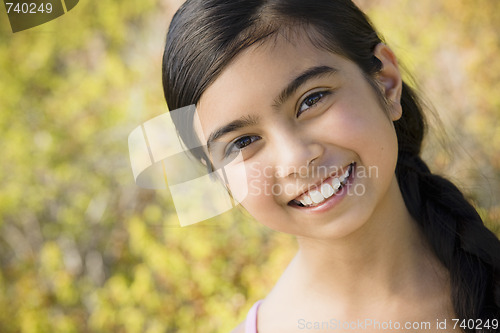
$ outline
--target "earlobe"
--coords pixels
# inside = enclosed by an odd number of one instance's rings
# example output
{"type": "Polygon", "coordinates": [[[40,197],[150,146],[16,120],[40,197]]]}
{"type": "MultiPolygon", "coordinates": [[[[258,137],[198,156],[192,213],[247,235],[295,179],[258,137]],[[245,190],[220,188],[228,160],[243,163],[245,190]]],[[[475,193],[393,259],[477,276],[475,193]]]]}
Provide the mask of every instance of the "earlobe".
{"type": "Polygon", "coordinates": [[[402,114],[401,102],[402,86],[402,80],[401,75],[396,57],[392,50],[387,45],[380,43],[375,47],[374,56],[378,58],[382,64],[382,69],[377,74],[376,78],[380,83],[385,97],[390,104],[391,117],[393,121],[398,120],[402,114]]]}

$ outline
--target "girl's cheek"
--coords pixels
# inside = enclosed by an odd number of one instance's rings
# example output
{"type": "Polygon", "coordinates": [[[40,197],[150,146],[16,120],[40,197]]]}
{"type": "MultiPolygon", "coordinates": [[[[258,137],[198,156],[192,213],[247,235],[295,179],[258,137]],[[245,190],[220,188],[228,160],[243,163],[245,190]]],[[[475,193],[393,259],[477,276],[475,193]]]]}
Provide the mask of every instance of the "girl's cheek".
{"type": "Polygon", "coordinates": [[[369,147],[372,148],[381,142],[387,145],[387,138],[392,129],[390,122],[384,112],[377,103],[375,106],[372,101],[368,101],[363,99],[357,99],[352,96],[350,96],[337,105],[337,114],[334,113],[336,127],[335,136],[347,147],[357,150],[363,150],[369,147]]]}
{"type": "Polygon", "coordinates": [[[274,180],[272,169],[269,165],[267,166],[263,165],[260,163],[249,163],[245,165],[246,171],[246,178],[248,190],[248,193],[242,204],[249,210],[253,209],[250,207],[258,205],[265,204],[266,198],[272,195],[273,183],[273,178],[274,180]]]}
{"type": "MultiPolygon", "coordinates": [[[[228,189],[231,193],[235,201],[240,203],[247,198],[250,192],[247,170],[244,161],[236,161],[233,163],[224,167],[225,177],[226,177],[228,189]]],[[[221,169],[217,172],[221,173],[221,169]]],[[[224,175],[220,176],[224,177],[224,175]]]]}

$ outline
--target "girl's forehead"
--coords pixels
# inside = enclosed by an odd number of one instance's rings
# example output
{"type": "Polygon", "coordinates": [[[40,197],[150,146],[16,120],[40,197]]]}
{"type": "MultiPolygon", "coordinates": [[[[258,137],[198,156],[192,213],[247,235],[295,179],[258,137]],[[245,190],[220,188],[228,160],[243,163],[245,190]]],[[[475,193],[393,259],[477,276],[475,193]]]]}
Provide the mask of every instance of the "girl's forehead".
{"type": "Polygon", "coordinates": [[[227,67],[236,66],[244,62],[268,62],[272,64],[279,61],[284,58],[291,60],[301,60],[306,61],[309,59],[315,59],[319,57],[330,57],[334,55],[338,57],[338,55],[316,46],[312,41],[308,33],[302,30],[292,35],[277,32],[243,50],[231,61],[227,67]]]}
{"type": "Polygon", "coordinates": [[[334,68],[341,72],[351,71],[354,64],[338,54],[318,48],[304,35],[297,35],[292,40],[280,35],[277,36],[253,45],[240,52],[221,72],[216,79],[212,82],[201,96],[198,106],[201,110],[216,108],[222,104],[227,105],[241,102],[245,105],[251,106],[255,100],[272,99],[295,78],[309,68],[324,66],[334,68]]]}

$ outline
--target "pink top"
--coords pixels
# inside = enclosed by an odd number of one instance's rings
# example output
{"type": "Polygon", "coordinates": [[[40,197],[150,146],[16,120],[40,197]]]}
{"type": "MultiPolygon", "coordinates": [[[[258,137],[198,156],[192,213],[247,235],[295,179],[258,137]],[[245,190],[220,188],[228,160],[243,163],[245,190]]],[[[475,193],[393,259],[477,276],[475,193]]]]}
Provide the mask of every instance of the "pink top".
{"type": "Polygon", "coordinates": [[[257,330],[257,311],[259,307],[263,300],[258,300],[252,307],[249,311],[246,318],[245,325],[245,333],[258,333],[257,330]]]}

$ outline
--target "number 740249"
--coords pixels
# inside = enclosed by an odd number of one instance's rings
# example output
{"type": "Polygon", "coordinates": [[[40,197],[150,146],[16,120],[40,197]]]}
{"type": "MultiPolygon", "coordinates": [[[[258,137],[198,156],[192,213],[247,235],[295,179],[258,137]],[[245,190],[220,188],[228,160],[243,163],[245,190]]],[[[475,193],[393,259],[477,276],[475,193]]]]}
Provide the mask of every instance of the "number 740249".
{"type": "Polygon", "coordinates": [[[15,4],[13,3],[8,3],[7,1],[6,6],[7,11],[8,15],[11,11],[18,13],[28,14],[45,13],[51,13],[52,11],[52,4],[48,2],[49,3],[42,3],[38,5],[37,3],[30,3],[26,2],[20,3],[19,2],[15,4]]]}

